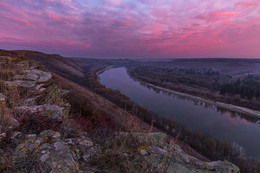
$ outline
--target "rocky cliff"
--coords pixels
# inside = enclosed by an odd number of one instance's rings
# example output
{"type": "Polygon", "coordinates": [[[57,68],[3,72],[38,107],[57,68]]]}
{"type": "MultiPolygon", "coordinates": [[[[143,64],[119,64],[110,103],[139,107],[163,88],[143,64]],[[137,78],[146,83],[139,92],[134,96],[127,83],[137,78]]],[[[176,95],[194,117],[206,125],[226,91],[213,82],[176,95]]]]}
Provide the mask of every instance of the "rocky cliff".
{"type": "Polygon", "coordinates": [[[77,122],[70,118],[70,105],[65,99],[68,92],[57,87],[53,82],[53,75],[42,65],[24,57],[19,57],[14,56],[0,56],[0,106],[1,110],[0,131],[0,172],[97,172],[199,172],[239,172],[239,168],[235,165],[226,161],[221,161],[205,162],[197,159],[187,154],[173,141],[169,142],[166,135],[162,133],[143,133],[119,132],[115,130],[114,135],[104,142],[100,143],[92,139],[88,132],[81,128],[77,122]]]}

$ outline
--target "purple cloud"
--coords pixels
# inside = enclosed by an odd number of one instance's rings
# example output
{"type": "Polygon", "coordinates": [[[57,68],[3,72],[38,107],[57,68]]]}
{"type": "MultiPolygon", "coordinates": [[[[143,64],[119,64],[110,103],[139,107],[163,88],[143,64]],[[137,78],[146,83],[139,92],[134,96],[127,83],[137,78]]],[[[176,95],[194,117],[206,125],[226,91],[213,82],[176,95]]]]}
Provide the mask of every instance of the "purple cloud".
{"type": "Polygon", "coordinates": [[[186,1],[152,0],[95,0],[91,1],[75,0],[43,0],[39,1],[27,0],[2,0],[0,3],[0,46],[4,49],[30,49],[61,54],[65,56],[78,56],[117,57],[235,57],[256,58],[260,58],[260,4],[255,1],[250,2],[251,5],[238,5],[246,2],[240,1],[229,1],[221,0],[217,1],[199,0],[186,1]]]}

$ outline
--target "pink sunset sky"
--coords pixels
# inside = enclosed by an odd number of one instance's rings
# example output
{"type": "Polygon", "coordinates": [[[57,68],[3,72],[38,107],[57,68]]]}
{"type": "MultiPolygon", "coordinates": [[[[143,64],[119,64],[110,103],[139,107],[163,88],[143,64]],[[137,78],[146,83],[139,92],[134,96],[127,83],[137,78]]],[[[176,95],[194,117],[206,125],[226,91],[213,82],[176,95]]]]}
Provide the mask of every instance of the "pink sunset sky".
{"type": "Polygon", "coordinates": [[[57,53],[64,56],[83,57],[114,57],[129,58],[133,57],[160,58],[218,57],[241,58],[260,58],[260,0],[250,0],[243,1],[235,0],[121,0],[0,0],[0,49],[6,49],[10,50],[19,49],[24,49],[42,51],[48,53],[57,53]]]}

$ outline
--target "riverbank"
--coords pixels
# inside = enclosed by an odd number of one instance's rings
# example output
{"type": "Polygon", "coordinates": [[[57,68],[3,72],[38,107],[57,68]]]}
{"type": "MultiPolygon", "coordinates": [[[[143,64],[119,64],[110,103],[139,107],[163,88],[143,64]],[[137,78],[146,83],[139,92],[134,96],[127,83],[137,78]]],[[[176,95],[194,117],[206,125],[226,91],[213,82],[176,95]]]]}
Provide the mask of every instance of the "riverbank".
{"type": "MultiPolygon", "coordinates": [[[[148,88],[138,82],[135,82],[127,73],[125,67],[120,68],[114,68],[106,71],[100,75],[100,83],[107,88],[106,95],[107,93],[111,96],[110,91],[118,91],[130,99],[136,104],[141,105],[145,109],[152,113],[157,114],[158,119],[152,121],[157,123],[155,126],[168,132],[201,153],[210,159],[215,160],[230,159],[235,160],[240,154],[232,155],[239,152],[233,152],[233,149],[238,149],[236,146],[242,149],[240,155],[249,158],[259,158],[258,150],[257,146],[260,144],[260,140],[256,137],[260,129],[259,123],[256,123],[259,119],[222,109],[210,104],[198,101],[194,101],[156,89],[150,87],[148,88]],[[165,122],[170,122],[171,120],[175,122],[173,125],[165,122]],[[171,131],[173,127],[175,131],[171,131]],[[160,125],[163,121],[163,126],[160,125]]],[[[120,99],[124,103],[129,103],[120,99]]],[[[143,115],[142,112],[139,117],[143,115]]]]}
{"type": "Polygon", "coordinates": [[[136,78],[129,73],[127,68],[126,67],[126,71],[129,76],[134,80],[139,82],[140,83],[149,87],[150,87],[161,90],[162,91],[168,92],[177,96],[179,96],[187,98],[193,100],[204,102],[227,110],[232,111],[249,116],[254,116],[252,117],[260,118],[260,111],[257,111],[243,107],[238,106],[230,104],[214,101],[203,98],[196,96],[191,95],[189,94],[176,91],[169,89],[168,89],[158,86],[145,82],[142,81],[136,78]]]}
{"type": "Polygon", "coordinates": [[[100,78],[99,75],[105,71],[110,69],[115,67],[113,66],[108,66],[100,70],[95,73],[97,78],[97,81],[100,82],[100,78]]]}

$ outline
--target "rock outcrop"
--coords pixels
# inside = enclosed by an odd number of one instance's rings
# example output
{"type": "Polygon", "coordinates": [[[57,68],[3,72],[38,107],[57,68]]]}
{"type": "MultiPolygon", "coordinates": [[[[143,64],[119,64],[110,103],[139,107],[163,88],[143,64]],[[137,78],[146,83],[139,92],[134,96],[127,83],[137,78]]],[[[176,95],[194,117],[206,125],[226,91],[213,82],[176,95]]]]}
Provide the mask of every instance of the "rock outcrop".
{"type": "Polygon", "coordinates": [[[52,78],[52,74],[50,72],[42,71],[44,70],[35,69],[39,66],[34,65],[36,66],[32,66],[30,69],[26,70],[22,70],[19,75],[16,75],[15,78],[17,80],[6,82],[8,83],[6,84],[19,86],[27,88],[35,88],[37,91],[42,92],[45,90],[43,86],[47,84],[51,79],[52,78]]]}
{"type": "MultiPolygon", "coordinates": [[[[1,133],[1,131],[8,131],[12,143],[18,144],[13,155],[15,161],[16,171],[23,172],[34,171],[40,167],[43,172],[79,172],[79,165],[74,159],[75,155],[65,141],[63,141],[59,132],[49,130],[39,131],[39,135],[33,134],[28,134],[29,130],[25,134],[24,130],[20,132],[19,131],[28,127],[19,127],[27,125],[30,129],[33,126],[41,124],[41,128],[48,123],[44,120],[61,124],[65,120],[66,120],[69,113],[70,105],[64,98],[68,92],[60,89],[56,86],[54,84],[52,80],[52,74],[49,72],[41,65],[28,59],[24,60],[14,57],[5,57],[1,57],[1,65],[8,68],[8,70],[13,72],[12,77],[7,77],[7,80],[1,83],[4,83],[3,88],[6,88],[4,92],[11,92],[10,88],[17,93],[16,98],[12,101],[2,93],[0,93],[0,103],[4,104],[8,101],[8,104],[4,105],[7,113],[8,111],[11,116],[6,127],[1,127],[0,132],[4,138],[8,133],[1,133]],[[11,106],[10,103],[14,103],[11,106]],[[42,117],[38,119],[37,117],[42,117]]],[[[43,129],[53,128],[51,127],[45,127],[43,129]]],[[[76,147],[78,144],[72,144],[76,147]]],[[[54,125],[49,123],[48,125],[54,125]]]]}
{"type": "Polygon", "coordinates": [[[83,136],[76,138],[69,138],[65,139],[65,143],[69,146],[74,155],[74,158],[79,162],[89,162],[93,156],[99,153],[100,151],[100,146],[99,146],[96,144],[89,138],[83,135],[83,136]]]}
{"type": "Polygon", "coordinates": [[[62,122],[62,121],[68,114],[69,113],[67,108],[58,106],[59,105],[51,105],[45,104],[43,105],[27,106],[23,106],[15,107],[15,112],[19,114],[20,115],[27,116],[31,116],[29,115],[39,112],[43,113],[42,114],[42,116],[46,116],[51,119],[55,121],[62,122]],[[27,110],[31,111],[27,114],[23,114],[23,112],[29,111],[27,110]]]}
{"type": "Polygon", "coordinates": [[[69,147],[65,142],[61,140],[61,136],[60,133],[48,130],[41,132],[38,136],[34,135],[28,135],[28,139],[26,140],[22,143],[17,146],[15,153],[15,163],[18,165],[22,165],[25,160],[29,157],[33,156],[35,160],[31,161],[31,162],[40,160],[40,165],[45,165],[43,172],[50,172],[50,171],[54,173],[65,172],[79,172],[79,168],[78,164],[74,159],[71,151],[69,147]]]}
{"type": "Polygon", "coordinates": [[[191,172],[202,173],[224,172],[235,173],[239,173],[239,168],[235,165],[227,161],[221,161],[205,162],[198,159],[185,153],[181,148],[181,147],[173,143],[171,145],[166,142],[167,138],[167,135],[162,133],[120,133],[118,138],[133,138],[137,140],[141,145],[136,149],[140,154],[136,156],[136,160],[145,160],[147,164],[154,168],[154,170],[159,171],[170,173],[187,173],[191,172]]]}

